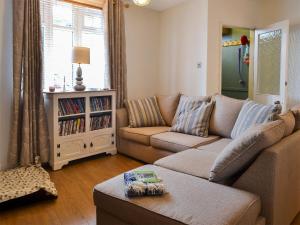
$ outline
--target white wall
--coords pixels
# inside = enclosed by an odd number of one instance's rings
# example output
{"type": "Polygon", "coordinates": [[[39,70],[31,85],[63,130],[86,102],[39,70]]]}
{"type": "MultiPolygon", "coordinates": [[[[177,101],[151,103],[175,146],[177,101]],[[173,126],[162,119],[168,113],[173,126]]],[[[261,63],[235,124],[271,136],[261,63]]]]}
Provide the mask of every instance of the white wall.
{"type": "Polygon", "coordinates": [[[300,12],[299,14],[300,6],[300,1],[298,0],[263,0],[263,5],[265,25],[271,24],[279,21],[286,20],[286,19],[290,20],[291,25],[300,24],[300,12]]]}
{"type": "Polygon", "coordinates": [[[1,17],[0,24],[0,83],[0,141],[0,170],[6,168],[7,164],[7,155],[9,140],[10,124],[10,120],[12,101],[12,0],[0,0],[0,13],[1,17]]]}
{"type": "Polygon", "coordinates": [[[191,0],[162,12],[160,16],[161,23],[160,26],[160,52],[159,75],[158,86],[159,84],[159,94],[172,94],[180,92],[191,95],[201,95],[205,94],[205,87],[206,59],[207,25],[207,0],[191,0]],[[202,63],[202,68],[197,68],[197,63],[202,63]]]}
{"type": "Polygon", "coordinates": [[[160,28],[159,12],[149,9],[131,5],[129,9],[125,9],[126,42],[127,48],[127,74],[128,94],[128,98],[136,98],[154,95],[158,89],[157,80],[158,76],[159,36],[159,26],[160,28]]]}

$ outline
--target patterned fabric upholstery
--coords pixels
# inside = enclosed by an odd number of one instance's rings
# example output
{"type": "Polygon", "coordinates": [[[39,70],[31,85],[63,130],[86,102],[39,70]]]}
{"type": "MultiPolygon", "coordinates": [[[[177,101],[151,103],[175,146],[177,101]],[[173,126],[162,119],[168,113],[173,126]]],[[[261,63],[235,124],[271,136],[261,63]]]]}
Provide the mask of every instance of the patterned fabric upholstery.
{"type": "Polygon", "coordinates": [[[127,109],[129,114],[129,126],[133,128],[142,127],[161,126],[165,126],[165,121],[164,121],[160,112],[156,98],[157,97],[148,97],[148,98],[133,100],[126,100],[125,103],[127,109]]]}
{"type": "Polygon", "coordinates": [[[187,107],[181,107],[180,112],[177,117],[176,120],[171,129],[171,131],[194,135],[203,137],[207,137],[208,135],[208,131],[210,116],[213,108],[214,102],[207,103],[207,102],[192,102],[189,104],[183,104],[187,107]]]}
{"type": "Polygon", "coordinates": [[[27,167],[20,167],[13,169],[5,171],[0,171],[0,203],[10,200],[14,199],[34,193],[40,190],[44,190],[48,194],[56,197],[58,194],[54,184],[50,179],[48,172],[44,170],[41,166],[29,166],[27,167]]]}
{"type": "Polygon", "coordinates": [[[231,138],[235,139],[249,128],[256,124],[262,124],[274,120],[274,116],[278,113],[278,107],[280,107],[280,105],[267,105],[259,104],[253,101],[247,100],[244,104],[240,112],[237,120],[231,133],[231,138]]]}

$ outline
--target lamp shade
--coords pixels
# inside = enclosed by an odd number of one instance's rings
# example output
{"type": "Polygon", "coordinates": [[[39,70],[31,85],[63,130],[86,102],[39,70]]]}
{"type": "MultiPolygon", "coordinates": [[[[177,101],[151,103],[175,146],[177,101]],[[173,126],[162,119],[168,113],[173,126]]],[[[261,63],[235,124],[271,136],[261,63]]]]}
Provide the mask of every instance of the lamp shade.
{"type": "Polygon", "coordinates": [[[90,49],[85,47],[73,47],[72,56],[72,63],[83,64],[90,64],[90,49]]]}

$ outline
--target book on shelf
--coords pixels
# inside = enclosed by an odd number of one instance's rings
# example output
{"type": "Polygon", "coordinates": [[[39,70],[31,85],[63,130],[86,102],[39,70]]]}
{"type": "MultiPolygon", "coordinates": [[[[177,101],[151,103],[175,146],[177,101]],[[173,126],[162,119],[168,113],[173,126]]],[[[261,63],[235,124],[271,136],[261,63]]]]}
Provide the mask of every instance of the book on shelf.
{"type": "Polygon", "coordinates": [[[99,116],[94,116],[90,118],[90,130],[95,130],[108,128],[112,127],[112,119],[111,115],[101,115],[99,116]]]}
{"type": "Polygon", "coordinates": [[[63,116],[67,115],[84,113],[85,111],[85,102],[84,98],[66,98],[64,99],[59,99],[58,102],[58,114],[59,116],[63,116]]]}
{"type": "Polygon", "coordinates": [[[133,171],[124,173],[125,193],[126,196],[128,197],[147,196],[151,196],[162,195],[167,192],[166,191],[165,187],[163,184],[161,179],[159,179],[154,171],[144,170],[137,170],[133,171]]]}
{"type": "Polygon", "coordinates": [[[65,136],[74,134],[81,133],[85,132],[85,118],[75,118],[77,119],[63,120],[59,121],[59,136],[65,136]]]}
{"type": "Polygon", "coordinates": [[[90,99],[90,103],[91,111],[100,111],[111,110],[112,108],[111,100],[111,96],[102,96],[98,97],[91,97],[90,99]]]}

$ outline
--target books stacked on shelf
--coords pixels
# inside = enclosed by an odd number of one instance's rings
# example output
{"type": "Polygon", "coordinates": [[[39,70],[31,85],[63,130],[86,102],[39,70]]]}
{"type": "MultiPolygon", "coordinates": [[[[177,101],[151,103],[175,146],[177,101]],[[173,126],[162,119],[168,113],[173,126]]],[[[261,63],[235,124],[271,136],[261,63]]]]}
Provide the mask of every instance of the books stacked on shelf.
{"type": "Polygon", "coordinates": [[[111,96],[103,96],[99,97],[91,97],[90,102],[91,107],[91,111],[99,111],[110,110],[112,109],[111,100],[111,96]]]}
{"type": "Polygon", "coordinates": [[[75,118],[77,119],[63,120],[59,121],[59,136],[65,136],[74,134],[81,133],[85,132],[85,118],[75,118]]]}
{"type": "Polygon", "coordinates": [[[59,99],[58,104],[59,109],[58,110],[58,114],[59,116],[63,116],[67,115],[84,113],[85,111],[85,102],[84,98],[66,98],[64,99],[59,99]]]}
{"type": "Polygon", "coordinates": [[[137,171],[128,172],[124,173],[125,193],[126,197],[148,196],[162,195],[167,192],[166,191],[161,179],[158,178],[154,171],[142,170],[135,170],[137,171]]]}
{"type": "Polygon", "coordinates": [[[110,128],[112,127],[112,119],[111,115],[101,115],[99,116],[95,116],[91,117],[90,122],[90,130],[97,130],[101,129],[110,128]]]}

